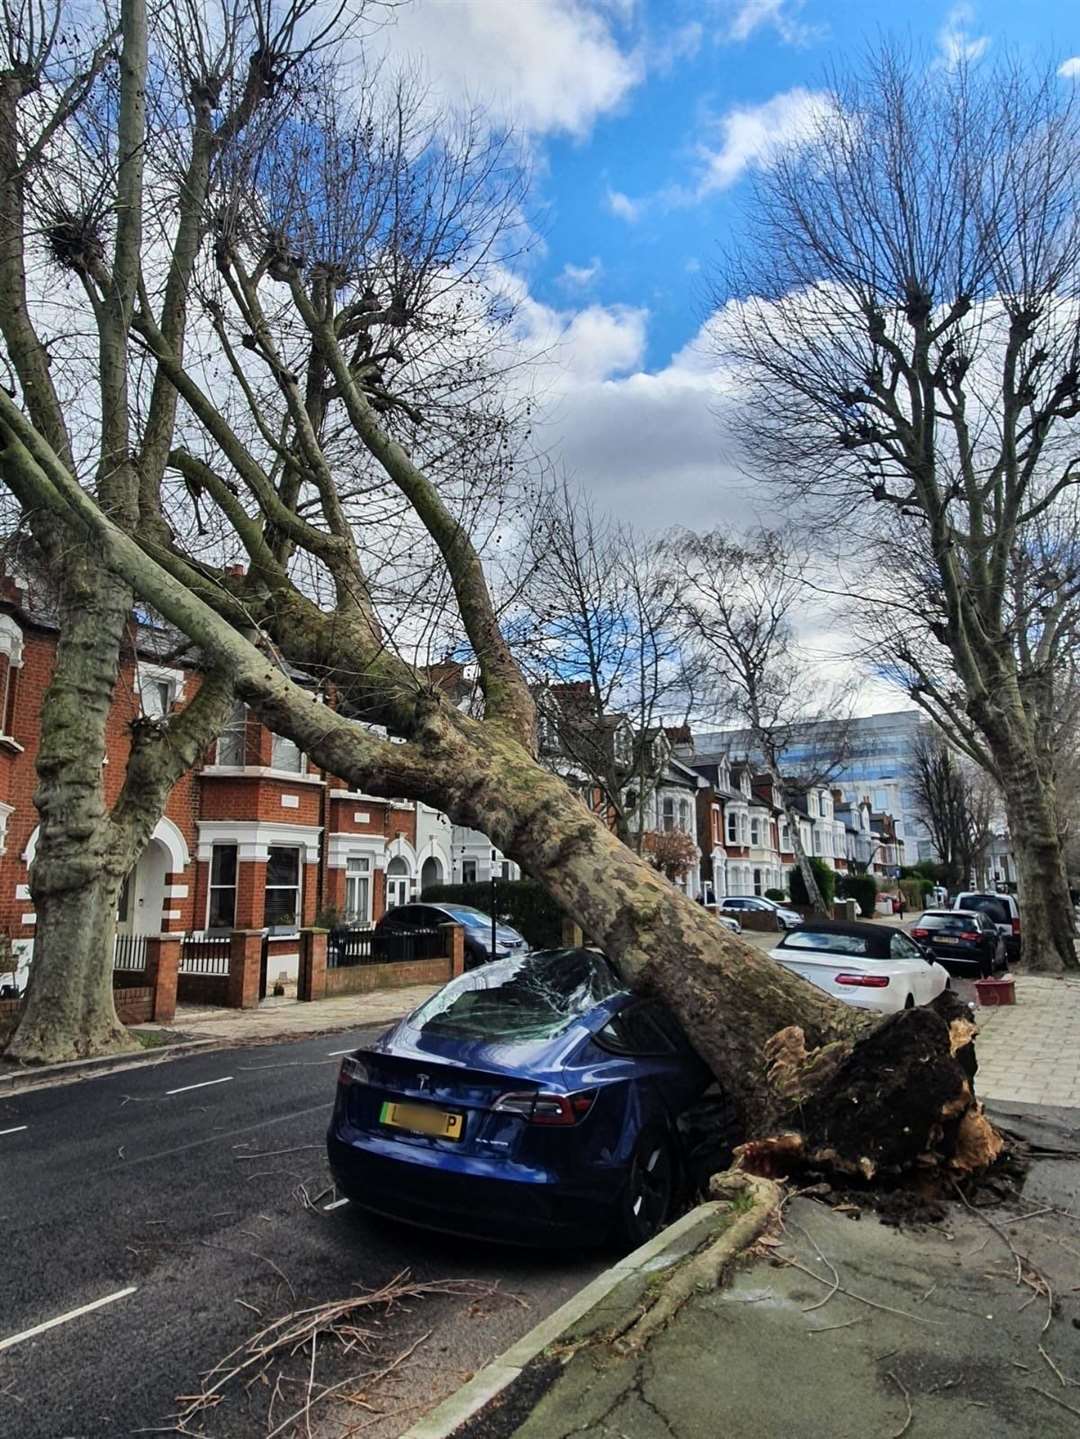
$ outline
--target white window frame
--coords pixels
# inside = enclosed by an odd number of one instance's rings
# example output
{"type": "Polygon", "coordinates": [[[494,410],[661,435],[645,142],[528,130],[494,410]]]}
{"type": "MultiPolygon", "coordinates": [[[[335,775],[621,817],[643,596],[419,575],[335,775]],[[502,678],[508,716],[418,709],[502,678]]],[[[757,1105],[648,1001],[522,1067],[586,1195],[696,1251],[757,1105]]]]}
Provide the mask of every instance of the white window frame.
{"type": "Polygon", "coordinates": [[[136,686],[141,713],[154,718],[146,708],[143,699],[143,688],[144,682],[167,685],[169,693],[169,703],[160,718],[166,718],[177,707],[184,696],[185,678],[183,671],[139,661],[137,666],[136,679],[136,686]]]}
{"type": "Polygon", "coordinates": [[[270,769],[276,773],[289,774],[306,774],[306,756],[295,741],[286,736],[280,735],[272,732],[271,760],[270,769]],[[277,747],[279,743],[284,746],[290,746],[296,753],[297,763],[295,768],[278,763],[277,747]]]}
{"type": "Polygon", "coordinates": [[[727,842],[731,844],[738,844],[738,817],[735,811],[729,811],[727,818],[727,842]]]}
{"type": "Polygon", "coordinates": [[[478,862],[475,858],[471,857],[469,858],[463,858],[461,862],[462,872],[462,883],[478,883],[478,862]],[[471,876],[466,873],[467,866],[471,868],[471,876]]]}
{"type": "Polygon", "coordinates": [[[214,890],[231,890],[233,895],[232,922],[227,928],[231,929],[235,928],[236,916],[236,902],[239,879],[239,846],[234,842],[222,842],[212,844],[207,873],[207,902],[204,928],[208,930],[212,927],[216,929],[226,928],[226,926],[218,925],[211,926],[211,915],[213,907],[214,890]],[[214,858],[217,850],[232,849],[235,853],[235,861],[234,880],[230,886],[214,882],[214,858]]]}
{"type": "Polygon", "coordinates": [[[236,701],[230,713],[230,717],[215,744],[214,761],[215,766],[240,769],[245,766],[247,757],[246,742],[247,738],[248,708],[242,701],[236,701]],[[222,758],[222,744],[228,739],[240,739],[240,760],[222,758]]]}
{"type": "Polygon", "coordinates": [[[267,877],[264,887],[264,922],[267,928],[274,928],[283,933],[292,933],[299,929],[302,919],[304,860],[304,848],[300,845],[281,844],[268,846],[267,857],[267,877]],[[291,851],[296,854],[297,870],[297,878],[295,886],[269,883],[269,868],[271,855],[274,849],[291,851]],[[271,891],[295,891],[296,900],[294,911],[294,921],[291,927],[283,924],[272,924],[266,913],[268,896],[271,891]]]}
{"type": "Polygon", "coordinates": [[[751,847],[758,848],[762,848],[761,827],[761,819],[756,816],[751,818],[750,823],[750,839],[751,847]]]}
{"type": "Polygon", "coordinates": [[[661,807],[662,818],[661,825],[662,831],[666,833],[674,832],[677,828],[676,815],[676,802],[674,797],[670,795],[662,796],[661,807]]]}
{"type": "Polygon", "coordinates": [[[372,880],[373,874],[371,856],[357,854],[346,856],[345,871],[345,916],[348,923],[370,925],[372,917],[372,880]],[[353,890],[357,892],[355,897],[358,901],[362,897],[362,903],[354,903],[353,890]]]}

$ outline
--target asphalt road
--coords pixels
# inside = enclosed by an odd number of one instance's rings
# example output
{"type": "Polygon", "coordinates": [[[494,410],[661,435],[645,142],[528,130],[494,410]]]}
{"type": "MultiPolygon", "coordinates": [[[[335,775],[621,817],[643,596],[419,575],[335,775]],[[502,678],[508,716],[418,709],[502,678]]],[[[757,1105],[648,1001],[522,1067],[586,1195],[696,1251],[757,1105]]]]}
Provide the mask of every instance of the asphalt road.
{"type": "MultiPolygon", "coordinates": [[[[170,1430],[178,1396],[198,1391],[199,1377],[267,1320],[385,1283],[407,1268],[417,1280],[476,1279],[498,1285],[501,1292],[477,1299],[437,1296],[394,1308],[379,1321],[370,1359],[331,1355],[319,1360],[322,1381],[385,1365],[426,1334],[412,1359],[369,1396],[373,1408],[348,1415],[375,1439],[395,1434],[609,1263],[605,1254],[547,1254],[483,1246],[370,1219],[325,1193],[313,1213],[297,1196],[301,1183],[312,1198],[328,1183],[323,1147],[339,1052],[362,1040],[362,1030],[285,1044],[199,1052],[168,1062],[0,1100],[0,1435],[18,1439],[107,1439],[148,1429],[170,1430]],[[23,1339],[16,1337],[79,1310],[85,1311],[23,1339]]],[[[265,1434],[270,1384],[260,1382],[230,1395],[204,1422],[215,1439],[265,1434]]],[[[285,1383],[274,1415],[280,1421],[298,1392],[285,1383]]],[[[335,1414],[318,1431],[327,1436],[344,1431],[347,1416],[335,1414]]]]}

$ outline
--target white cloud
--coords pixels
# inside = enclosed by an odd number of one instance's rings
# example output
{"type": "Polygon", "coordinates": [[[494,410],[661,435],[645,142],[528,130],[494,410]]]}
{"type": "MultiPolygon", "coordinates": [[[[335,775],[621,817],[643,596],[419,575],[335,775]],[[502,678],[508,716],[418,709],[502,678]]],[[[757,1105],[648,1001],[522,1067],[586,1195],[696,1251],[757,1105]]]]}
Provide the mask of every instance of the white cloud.
{"type": "Polygon", "coordinates": [[[591,264],[580,266],[567,262],[557,280],[559,285],[568,290],[586,288],[594,282],[602,272],[602,263],[598,257],[593,257],[591,264]]]}
{"type": "Polygon", "coordinates": [[[726,38],[738,42],[747,40],[755,31],[766,26],[774,29],[783,41],[790,44],[803,44],[819,37],[822,32],[821,27],[810,26],[794,18],[802,8],[802,0],[739,0],[726,33],[726,38]]]}
{"type": "Polygon", "coordinates": [[[643,202],[633,200],[625,194],[608,187],[605,197],[606,204],[611,213],[617,217],[629,223],[634,223],[640,218],[643,207],[643,202]]]}
{"type": "Polygon", "coordinates": [[[628,17],[618,9],[612,16],[582,0],[476,0],[449,4],[434,0],[418,0],[392,11],[389,23],[369,41],[369,49],[381,44],[394,60],[420,62],[438,94],[451,101],[480,100],[501,121],[512,123],[534,136],[557,133],[585,136],[599,116],[615,109],[643,77],[644,67],[639,53],[622,45],[614,27],[628,17]]]}
{"type": "Polygon", "coordinates": [[[647,57],[649,69],[663,75],[670,73],[680,61],[694,58],[699,51],[704,35],[704,26],[698,21],[690,21],[663,37],[650,42],[647,57]]]}
{"type": "Polygon", "coordinates": [[[1058,69],[1057,74],[1064,78],[1080,79],[1080,56],[1074,56],[1064,61],[1058,69]]]}
{"type": "Polygon", "coordinates": [[[721,140],[719,148],[699,147],[699,155],[706,167],[697,187],[695,199],[733,185],[749,168],[768,166],[783,151],[808,142],[833,103],[826,94],[797,87],[773,97],[760,105],[736,108],[721,117],[718,124],[721,140]]]}
{"type": "Polygon", "coordinates": [[[942,62],[947,67],[952,68],[961,63],[977,60],[986,50],[990,42],[989,36],[973,36],[967,28],[974,22],[974,9],[969,3],[958,3],[948,12],[943,26],[937,35],[942,62]]]}

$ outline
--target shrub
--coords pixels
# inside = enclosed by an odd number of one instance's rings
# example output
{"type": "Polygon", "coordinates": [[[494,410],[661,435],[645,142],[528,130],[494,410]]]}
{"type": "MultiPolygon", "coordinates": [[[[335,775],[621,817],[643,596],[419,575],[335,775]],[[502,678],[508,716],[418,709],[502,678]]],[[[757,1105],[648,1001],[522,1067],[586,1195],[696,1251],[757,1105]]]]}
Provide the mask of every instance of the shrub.
{"type": "Polygon", "coordinates": [[[784,890],[773,888],[765,889],[764,898],[777,902],[782,902],[786,900],[787,896],[784,890]]]}
{"type": "Polygon", "coordinates": [[[926,894],[930,893],[933,888],[933,883],[921,876],[899,880],[899,887],[903,895],[906,908],[912,910],[917,910],[923,907],[926,894]]]}
{"type": "MultiPolygon", "coordinates": [[[[554,948],[562,945],[564,913],[546,891],[533,880],[498,880],[496,886],[497,918],[504,920],[521,933],[533,949],[554,948]]],[[[422,894],[422,901],[464,904],[490,914],[492,898],[490,882],[478,882],[469,884],[440,884],[426,887],[422,894]]]]}
{"type": "Polygon", "coordinates": [[[878,882],[872,874],[846,874],[840,878],[838,891],[841,897],[854,899],[858,902],[860,915],[867,918],[874,917],[878,882]]]}
{"type": "MultiPolygon", "coordinates": [[[[831,908],[835,890],[836,873],[817,857],[811,857],[809,862],[813,871],[823,900],[827,908],[831,908]]],[[[802,876],[801,870],[796,866],[791,875],[790,888],[792,903],[806,905],[810,902],[802,876]]]]}

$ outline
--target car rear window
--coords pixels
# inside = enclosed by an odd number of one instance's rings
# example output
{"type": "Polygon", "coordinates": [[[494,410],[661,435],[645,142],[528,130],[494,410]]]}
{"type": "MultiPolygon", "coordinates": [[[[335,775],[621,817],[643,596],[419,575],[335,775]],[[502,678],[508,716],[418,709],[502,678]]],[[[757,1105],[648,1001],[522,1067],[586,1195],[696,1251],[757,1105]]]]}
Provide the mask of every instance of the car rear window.
{"type": "Polygon", "coordinates": [[[803,949],[854,956],[868,956],[868,942],[863,936],[840,933],[826,933],[803,930],[799,930],[788,934],[780,947],[786,949],[803,949]]]}
{"type": "Polygon", "coordinates": [[[556,1035],[574,1020],[624,988],[602,955],[582,950],[540,952],[489,964],[450,983],[414,1012],[409,1023],[428,1032],[483,1039],[521,1040],[540,1039],[556,1035]]]}
{"type": "Polygon", "coordinates": [[[914,927],[934,931],[958,932],[970,929],[972,925],[972,916],[961,914],[952,913],[948,914],[924,914],[914,927]]]}
{"type": "Polygon", "coordinates": [[[970,910],[976,910],[985,914],[996,924],[1009,924],[1011,919],[1010,911],[1007,903],[993,896],[985,895],[963,895],[960,908],[970,910]]]}

